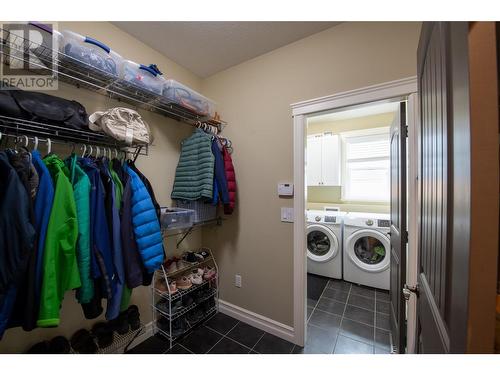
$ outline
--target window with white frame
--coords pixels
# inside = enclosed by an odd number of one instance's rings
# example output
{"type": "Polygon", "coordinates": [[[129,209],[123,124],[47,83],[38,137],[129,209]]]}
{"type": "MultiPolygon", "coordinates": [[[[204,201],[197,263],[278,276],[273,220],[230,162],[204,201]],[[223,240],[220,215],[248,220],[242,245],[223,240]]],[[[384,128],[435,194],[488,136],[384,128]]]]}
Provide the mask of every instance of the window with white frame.
{"type": "Polygon", "coordinates": [[[390,149],[389,128],[383,127],[343,133],[341,134],[342,142],[342,200],[347,201],[370,202],[388,202],[390,197],[390,149]]]}

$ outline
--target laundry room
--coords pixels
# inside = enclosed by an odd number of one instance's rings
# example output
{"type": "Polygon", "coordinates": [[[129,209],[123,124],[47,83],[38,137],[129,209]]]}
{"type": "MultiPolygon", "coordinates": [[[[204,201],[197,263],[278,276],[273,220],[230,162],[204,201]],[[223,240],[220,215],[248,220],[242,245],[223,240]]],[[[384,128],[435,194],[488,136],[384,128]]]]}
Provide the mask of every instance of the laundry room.
{"type": "Polygon", "coordinates": [[[307,306],[309,341],[313,343],[315,334],[322,338],[316,340],[313,350],[334,351],[338,353],[358,352],[366,354],[371,353],[388,352],[392,349],[389,322],[389,298],[390,258],[389,254],[390,208],[390,132],[399,110],[400,101],[389,101],[350,107],[309,116],[307,122],[306,163],[307,197],[307,306]],[[337,336],[327,334],[339,331],[337,336]]]}

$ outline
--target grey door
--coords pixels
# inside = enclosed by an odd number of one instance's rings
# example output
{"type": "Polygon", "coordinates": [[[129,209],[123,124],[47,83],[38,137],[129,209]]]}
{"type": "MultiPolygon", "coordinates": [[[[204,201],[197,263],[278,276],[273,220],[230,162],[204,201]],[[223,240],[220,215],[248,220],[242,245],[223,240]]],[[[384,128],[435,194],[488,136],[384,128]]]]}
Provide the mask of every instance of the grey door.
{"type": "Polygon", "coordinates": [[[399,110],[396,115],[392,125],[390,135],[390,157],[391,161],[390,184],[391,191],[390,206],[391,223],[390,232],[391,237],[390,280],[390,317],[393,342],[394,347],[398,353],[404,353],[406,345],[406,330],[405,301],[403,297],[402,291],[406,277],[406,248],[407,238],[406,209],[407,205],[406,196],[406,136],[407,132],[406,121],[406,102],[401,102],[399,110]]]}
{"type": "Polygon", "coordinates": [[[465,353],[468,280],[470,197],[470,156],[468,78],[467,23],[436,22],[423,24],[418,50],[418,77],[420,108],[420,125],[419,154],[420,158],[419,183],[421,202],[419,217],[419,252],[417,320],[418,349],[420,353],[465,353]]]}

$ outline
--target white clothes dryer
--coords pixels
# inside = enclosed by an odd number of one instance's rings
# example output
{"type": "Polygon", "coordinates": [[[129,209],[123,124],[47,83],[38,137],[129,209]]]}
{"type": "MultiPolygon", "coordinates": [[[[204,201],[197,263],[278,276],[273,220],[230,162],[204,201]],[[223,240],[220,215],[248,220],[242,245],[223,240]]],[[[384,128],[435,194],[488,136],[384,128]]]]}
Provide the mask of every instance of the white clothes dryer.
{"type": "Polygon", "coordinates": [[[343,217],[347,214],[343,212],[336,212],[309,210],[307,213],[307,226],[306,230],[307,248],[307,271],[310,273],[337,279],[342,279],[342,243],[343,217]]]}
{"type": "Polygon", "coordinates": [[[390,215],[386,214],[362,213],[354,213],[350,212],[344,219],[343,274],[346,281],[372,287],[388,290],[390,289],[390,241],[389,237],[390,227],[390,215]]]}

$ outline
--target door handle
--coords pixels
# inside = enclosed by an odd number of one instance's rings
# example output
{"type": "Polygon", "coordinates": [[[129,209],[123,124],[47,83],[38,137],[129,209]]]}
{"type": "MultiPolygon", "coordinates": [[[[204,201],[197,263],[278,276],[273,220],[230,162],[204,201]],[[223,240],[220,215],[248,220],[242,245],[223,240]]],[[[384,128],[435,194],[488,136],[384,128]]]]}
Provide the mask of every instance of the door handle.
{"type": "Polygon", "coordinates": [[[419,296],[419,285],[417,284],[414,286],[410,286],[406,284],[404,284],[404,286],[402,290],[403,295],[405,299],[405,300],[409,300],[412,293],[416,295],[417,299],[419,296]]]}

